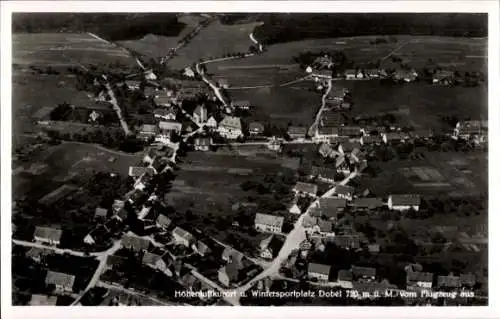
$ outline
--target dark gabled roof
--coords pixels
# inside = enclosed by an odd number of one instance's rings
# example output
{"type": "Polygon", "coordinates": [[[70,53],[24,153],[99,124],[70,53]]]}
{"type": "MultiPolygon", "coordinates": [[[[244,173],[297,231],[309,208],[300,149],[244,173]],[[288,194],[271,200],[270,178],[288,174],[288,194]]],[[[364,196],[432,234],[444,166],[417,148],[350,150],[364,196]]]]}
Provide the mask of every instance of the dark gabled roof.
{"type": "Polygon", "coordinates": [[[303,135],[305,136],[307,132],[307,128],[306,127],[298,126],[289,126],[287,132],[290,135],[303,135]]]}
{"type": "Polygon", "coordinates": [[[345,115],[340,112],[333,110],[325,110],[327,111],[323,111],[320,117],[320,126],[330,127],[334,127],[336,126],[338,127],[342,125],[346,122],[346,118],[345,115]]]}
{"type": "Polygon", "coordinates": [[[363,143],[369,144],[370,143],[377,143],[382,141],[382,140],[381,136],[377,135],[366,135],[362,137],[363,141],[363,143]]]}
{"type": "Polygon", "coordinates": [[[364,208],[373,209],[378,207],[382,207],[384,205],[383,201],[379,198],[357,198],[352,202],[352,206],[358,208],[364,208]]]}
{"type": "Polygon", "coordinates": [[[253,122],[249,124],[249,128],[247,129],[251,132],[262,133],[264,132],[264,127],[261,123],[257,122],[253,122]]]}
{"type": "Polygon", "coordinates": [[[353,278],[351,270],[350,270],[343,269],[338,271],[338,276],[337,276],[339,281],[352,281],[353,278]]]}
{"type": "Polygon", "coordinates": [[[344,136],[359,136],[361,133],[361,127],[357,126],[343,126],[339,127],[339,135],[344,136]]]}
{"type": "Polygon", "coordinates": [[[394,194],[389,196],[392,200],[392,205],[398,206],[401,205],[412,205],[410,206],[416,205],[420,205],[421,199],[420,195],[416,194],[394,194]]]}
{"type": "Polygon", "coordinates": [[[309,263],[308,266],[308,273],[314,273],[321,274],[329,276],[330,272],[331,266],[322,264],[314,263],[309,263]]]}
{"type": "Polygon", "coordinates": [[[407,283],[414,282],[432,282],[433,280],[433,275],[432,273],[424,272],[413,272],[411,271],[407,273],[407,283]]]}
{"type": "Polygon", "coordinates": [[[460,277],[456,276],[438,276],[437,280],[437,284],[438,288],[443,288],[441,287],[450,288],[457,288],[461,286],[461,284],[460,277]]]}
{"type": "Polygon", "coordinates": [[[95,211],[95,217],[105,217],[103,218],[107,217],[107,214],[108,210],[100,207],[97,207],[95,211]]]}
{"type": "Polygon", "coordinates": [[[376,276],[376,269],[371,267],[367,267],[355,266],[353,264],[352,269],[353,274],[355,277],[364,276],[372,277],[376,276]]]}
{"type": "Polygon", "coordinates": [[[129,176],[136,177],[138,177],[144,174],[148,171],[148,168],[140,166],[130,166],[129,169],[129,176]]]}
{"type": "Polygon", "coordinates": [[[75,280],[75,276],[59,272],[57,272],[49,270],[47,273],[45,280],[46,285],[47,284],[52,284],[66,286],[72,288],[75,280]]]}
{"type": "Polygon", "coordinates": [[[255,217],[255,224],[268,225],[274,226],[277,227],[282,227],[284,221],[284,217],[280,216],[273,215],[260,213],[257,213],[255,217]]]}
{"type": "Polygon", "coordinates": [[[356,149],[360,149],[362,147],[360,143],[356,141],[357,142],[349,141],[345,141],[347,142],[342,142],[340,145],[342,146],[342,150],[345,152],[350,152],[356,149]]]}
{"type": "Polygon", "coordinates": [[[334,179],[337,173],[338,172],[334,169],[326,167],[313,166],[311,169],[311,175],[316,176],[322,177],[323,178],[334,179]]]}
{"type": "Polygon", "coordinates": [[[333,223],[329,221],[326,221],[321,219],[319,220],[318,221],[318,225],[320,229],[321,232],[330,233],[333,231],[333,223]]]}
{"type": "Polygon", "coordinates": [[[341,185],[337,185],[335,189],[335,193],[338,194],[349,195],[353,195],[355,190],[353,187],[349,186],[341,185]]]}
{"type": "Polygon", "coordinates": [[[25,256],[29,258],[38,258],[42,256],[46,256],[52,254],[52,251],[50,250],[36,247],[32,247],[31,249],[26,252],[25,256]]]}
{"type": "Polygon", "coordinates": [[[117,211],[116,216],[117,216],[121,219],[123,220],[127,219],[128,215],[128,211],[123,207],[121,208],[117,211]]]}
{"type": "Polygon", "coordinates": [[[461,284],[463,285],[472,287],[473,286],[476,284],[476,278],[474,274],[461,274],[460,277],[461,284]]]}
{"type": "Polygon", "coordinates": [[[146,265],[153,265],[153,266],[160,261],[162,261],[162,257],[159,255],[153,253],[147,252],[145,252],[142,259],[142,263],[146,265]]]}
{"type": "Polygon", "coordinates": [[[151,241],[146,238],[144,238],[133,235],[125,234],[122,239],[122,246],[129,248],[131,248],[135,251],[146,250],[149,248],[150,242],[151,241]]]}
{"type": "Polygon", "coordinates": [[[192,234],[185,230],[180,227],[176,227],[173,231],[173,232],[171,233],[176,234],[182,238],[186,239],[186,240],[190,241],[194,240],[194,236],[192,234]]]}
{"type": "Polygon", "coordinates": [[[335,136],[339,135],[339,129],[338,127],[330,126],[323,126],[318,128],[318,134],[323,135],[328,135],[326,136],[332,135],[330,136],[335,136]]]}
{"type": "Polygon", "coordinates": [[[127,261],[128,259],[125,257],[120,256],[116,255],[109,255],[106,261],[107,266],[111,266],[111,267],[124,265],[127,261]]]}
{"type": "Polygon", "coordinates": [[[36,226],[34,234],[34,237],[38,237],[54,241],[60,241],[62,234],[62,230],[53,228],[47,227],[36,226]]]}
{"type": "Polygon", "coordinates": [[[347,202],[345,199],[328,197],[323,197],[319,199],[319,207],[323,209],[334,209],[336,210],[341,208],[345,208],[347,204],[347,202]]]}
{"type": "Polygon", "coordinates": [[[160,226],[167,227],[172,223],[171,219],[166,216],[162,214],[159,214],[158,219],[157,217],[156,221],[160,226]]]}
{"type": "Polygon", "coordinates": [[[355,235],[336,235],[333,240],[335,245],[342,248],[349,249],[356,249],[360,247],[360,243],[359,236],[355,235]]]}

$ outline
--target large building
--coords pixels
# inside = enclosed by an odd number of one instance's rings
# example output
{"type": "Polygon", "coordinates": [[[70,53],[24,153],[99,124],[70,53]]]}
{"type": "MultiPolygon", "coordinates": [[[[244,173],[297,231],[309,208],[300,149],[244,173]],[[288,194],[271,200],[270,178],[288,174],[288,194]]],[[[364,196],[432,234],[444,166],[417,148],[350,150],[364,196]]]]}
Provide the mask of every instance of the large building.
{"type": "Polygon", "coordinates": [[[420,195],[410,194],[401,194],[399,195],[390,195],[388,199],[388,205],[389,209],[403,211],[412,209],[416,211],[418,211],[420,206],[421,200],[420,195]]]}
{"type": "Polygon", "coordinates": [[[277,233],[281,233],[284,220],[283,216],[278,216],[260,213],[257,213],[255,219],[255,228],[261,231],[264,231],[277,233]]]}
{"type": "Polygon", "coordinates": [[[241,121],[239,117],[227,116],[219,123],[218,127],[218,131],[221,136],[228,139],[236,139],[243,135],[241,121]]]}
{"type": "Polygon", "coordinates": [[[41,243],[52,245],[56,246],[60,244],[60,240],[62,235],[62,231],[60,229],[56,229],[48,227],[41,227],[37,226],[35,229],[34,236],[35,241],[41,243]]]}

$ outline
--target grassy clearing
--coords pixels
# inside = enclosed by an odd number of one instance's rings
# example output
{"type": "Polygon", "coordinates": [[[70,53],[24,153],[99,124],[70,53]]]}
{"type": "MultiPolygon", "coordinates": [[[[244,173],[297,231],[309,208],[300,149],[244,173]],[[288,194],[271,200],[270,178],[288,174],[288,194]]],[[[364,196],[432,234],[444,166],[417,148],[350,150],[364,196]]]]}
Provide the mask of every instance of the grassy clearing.
{"type": "Polygon", "coordinates": [[[105,65],[111,63],[119,63],[124,66],[133,67],[136,63],[126,51],[113,45],[100,40],[84,33],[79,34],[73,33],[38,33],[30,34],[20,33],[13,35],[13,63],[21,65],[64,66],[76,65],[76,63],[80,63],[84,65],[105,65]]]}
{"type": "Polygon", "coordinates": [[[233,25],[222,25],[219,21],[215,21],[202,30],[194,39],[178,52],[178,56],[172,59],[168,64],[175,69],[180,69],[190,65],[195,61],[202,59],[208,59],[211,57],[220,57],[226,54],[238,52],[248,52],[249,46],[253,44],[250,39],[249,35],[258,23],[253,23],[233,25]]]}

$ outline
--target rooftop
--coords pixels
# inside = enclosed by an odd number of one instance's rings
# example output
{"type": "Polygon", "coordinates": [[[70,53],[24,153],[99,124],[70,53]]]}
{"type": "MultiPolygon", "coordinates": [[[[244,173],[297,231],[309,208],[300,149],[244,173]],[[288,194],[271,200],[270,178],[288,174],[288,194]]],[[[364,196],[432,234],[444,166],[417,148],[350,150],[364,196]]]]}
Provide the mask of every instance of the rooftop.
{"type": "Polygon", "coordinates": [[[282,227],[284,221],[284,217],[280,216],[265,214],[261,213],[257,213],[255,217],[255,224],[268,225],[278,227],[282,227]]]}
{"type": "Polygon", "coordinates": [[[330,272],[331,266],[322,264],[314,263],[309,263],[308,266],[308,273],[312,273],[321,274],[329,276],[330,272]]]}
{"type": "Polygon", "coordinates": [[[62,234],[62,230],[53,228],[47,227],[36,226],[34,234],[34,237],[44,238],[45,239],[55,241],[60,241],[62,234]]]}
{"type": "Polygon", "coordinates": [[[420,195],[416,194],[394,194],[389,196],[389,197],[392,201],[392,205],[398,206],[401,205],[420,205],[421,199],[420,195]]]}
{"type": "Polygon", "coordinates": [[[301,182],[297,182],[294,188],[295,191],[305,193],[316,195],[318,189],[317,185],[308,183],[301,182]]]}
{"type": "Polygon", "coordinates": [[[75,280],[75,276],[59,272],[57,272],[49,270],[47,273],[45,280],[45,283],[48,284],[60,285],[72,288],[75,280]]]}

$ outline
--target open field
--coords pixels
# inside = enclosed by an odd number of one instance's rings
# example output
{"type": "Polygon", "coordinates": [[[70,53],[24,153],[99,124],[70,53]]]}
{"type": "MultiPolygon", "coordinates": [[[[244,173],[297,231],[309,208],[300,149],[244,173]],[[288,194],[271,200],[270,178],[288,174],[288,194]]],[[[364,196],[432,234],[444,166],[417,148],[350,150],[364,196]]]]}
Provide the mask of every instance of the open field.
{"type": "Polygon", "coordinates": [[[75,66],[79,63],[85,65],[103,65],[120,63],[123,67],[135,67],[135,62],[126,50],[110,44],[84,33],[37,33],[31,34],[21,33],[19,34],[13,34],[13,63],[21,65],[31,65],[61,67],[75,66]]]}
{"type": "Polygon", "coordinates": [[[488,178],[487,165],[487,155],[483,153],[471,153],[467,154],[455,152],[423,152],[426,157],[422,160],[401,160],[384,163],[378,162],[374,164],[379,166],[382,172],[377,177],[371,177],[365,176],[361,178],[361,182],[362,188],[369,188],[369,190],[378,196],[386,196],[392,193],[419,193],[423,195],[428,195],[447,194],[453,196],[472,196],[487,193],[488,178]]]}
{"type": "Polygon", "coordinates": [[[204,18],[198,15],[192,14],[186,14],[178,17],[178,21],[184,24],[184,26],[177,36],[172,37],[150,34],[146,35],[140,39],[134,40],[129,40],[117,41],[118,44],[124,47],[135,51],[147,57],[154,58],[162,57],[167,55],[169,49],[176,47],[178,43],[178,41],[191,32],[204,18]]]}
{"type": "Polygon", "coordinates": [[[37,199],[50,192],[72,178],[80,175],[94,172],[105,171],[112,172],[127,176],[129,166],[137,164],[141,160],[141,155],[120,155],[120,153],[110,152],[90,144],[83,144],[68,142],[45,150],[35,158],[22,169],[14,167],[13,170],[18,172],[13,178],[13,194],[14,198],[22,196],[28,193],[33,194],[32,198],[37,199]],[[32,174],[31,166],[36,163],[46,165],[40,174],[32,174]],[[108,161],[111,156],[116,159],[112,163],[108,161]]]}
{"type": "Polygon", "coordinates": [[[363,115],[374,115],[380,112],[394,112],[404,108],[408,109],[409,113],[405,115],[397,115],[398,119],[402,121],[401,125],[409,125],[417,128],[436,129],[441,128],[443,124],[440,120],[440,116],[450,116],[455,115],[459,118],[468,117],[479,120],[487,120],[488,108],[487,89],[485,85],[470,88],[433,86],[425,83],[411,83],[399,85],[383,85],[378,81],[339,81],[338,84],[349,89],[352,93],[354,106],[351,112],[352,116],[363,115]]]}
{"type": "Polygon", "coordinates": [[[206,59],[220,57],[226,54],[241,52],[243,53],[248,52],[249,46],[253,44],[248,36],[259,23],[253,23],[233,25],[222,25],[219,21],[215,21],[205,28],[183,48],[178,52],[178,56],[174,57],[168,64],[174,69],[180,69],[190,65],[194,62],[200,59],[206,59]]]}

